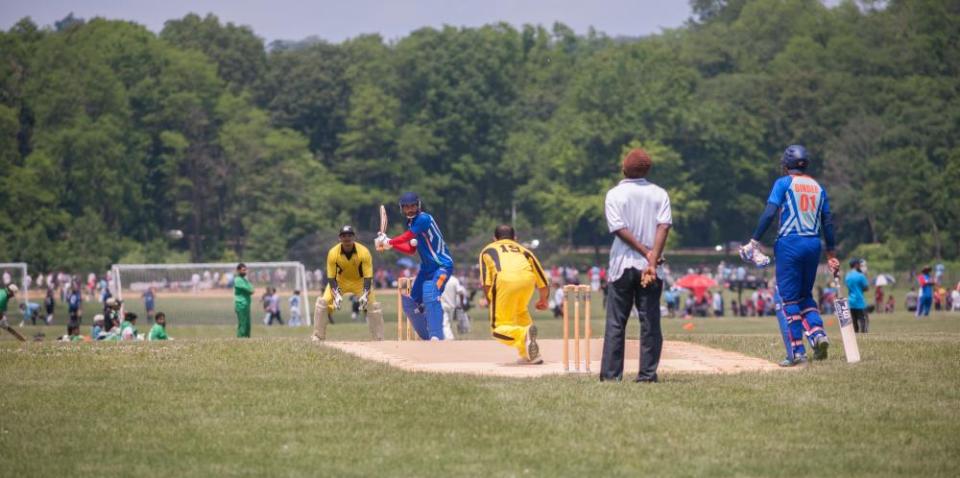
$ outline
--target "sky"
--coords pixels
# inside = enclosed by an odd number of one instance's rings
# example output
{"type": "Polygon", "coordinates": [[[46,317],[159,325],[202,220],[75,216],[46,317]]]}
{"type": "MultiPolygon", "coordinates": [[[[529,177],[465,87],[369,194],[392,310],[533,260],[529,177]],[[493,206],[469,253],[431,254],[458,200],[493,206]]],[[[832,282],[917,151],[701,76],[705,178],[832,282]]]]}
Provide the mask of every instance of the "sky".
{"type": "Polygon", "coordinates": [[[680,27],[691,14],[688,0],[387,0],[133,0],[0,0],[0,28],[7,30],[21,18],[28,16],[41,26],[51,25],[71,12],[77,17],[87,19],[98,16],[113,19],[131,20],[159,33],[166,20],[181,18],[191,12],[203,15],[214,13],[221,21],[250,26],[257,35],[269,42],[276,40],[298,40],[314,35],[334,43],[366,33],[379,33],[387,40],[398,39],[423,26],[439,27],[446,24],[457,26],[475,26],[502,21],[518,26],[527,23],[548,26],[559,20],[583,35],[591,27],[610,36],[637,36],[659,33],[662,29],[680,27]]]}

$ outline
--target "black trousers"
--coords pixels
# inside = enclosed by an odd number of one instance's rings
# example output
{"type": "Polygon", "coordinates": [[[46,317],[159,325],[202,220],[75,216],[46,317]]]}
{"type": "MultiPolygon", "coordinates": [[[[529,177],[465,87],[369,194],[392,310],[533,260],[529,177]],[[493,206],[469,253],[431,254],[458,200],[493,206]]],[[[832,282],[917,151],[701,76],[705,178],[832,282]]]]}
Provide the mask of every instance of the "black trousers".
{"type": "Polygon", "coordinates": [[[869,325],[869,320],[866,309],[850,309],[851,313],[854,329],[856,333],[867,333],[869,325]]]}
{"type": "Polygon", "coordinates": [[[657,381],[657,370],[661,356],[663,340],[660,319],[660,298],[662,290],[662,281],[658,279],[655,283],[645,288],[640,285],[641,271],[631,268],[624,271],[622,276],[608,285],[605,332],[600,377],[602,381],[611,380],[622,381],[624,362],[626,325],[633,307],[637,308],[641,327],[640,340],[640,367],[636,381],[657,381]]]}

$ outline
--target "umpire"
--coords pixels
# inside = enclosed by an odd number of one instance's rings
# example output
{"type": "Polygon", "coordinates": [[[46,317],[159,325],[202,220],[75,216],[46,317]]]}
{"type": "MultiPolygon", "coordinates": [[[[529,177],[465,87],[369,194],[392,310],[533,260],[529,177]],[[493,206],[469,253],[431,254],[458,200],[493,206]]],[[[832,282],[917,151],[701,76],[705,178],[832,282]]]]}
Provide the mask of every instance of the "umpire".
{"type": "Polygon", "coordinates": [[[640,350],[640,367],[636,381],[643,383],[656,382],[663,341],[660,320],[660,297],[662,290],[662,280],[657,277],[656,266],[662,255],[672,221],[669,197],[666,190],[644,179],[653,164],[649,156],[643,149],[633,149],[623,158],[622,171],[625,178],[607,193],[605,200],[605,213],[609,230],[615,237],[610,252],[606,321],[600,377],[601,381],[621,381],[623,374],[626,325],[633,306],[637,308],[641,325],[640,350]]]}

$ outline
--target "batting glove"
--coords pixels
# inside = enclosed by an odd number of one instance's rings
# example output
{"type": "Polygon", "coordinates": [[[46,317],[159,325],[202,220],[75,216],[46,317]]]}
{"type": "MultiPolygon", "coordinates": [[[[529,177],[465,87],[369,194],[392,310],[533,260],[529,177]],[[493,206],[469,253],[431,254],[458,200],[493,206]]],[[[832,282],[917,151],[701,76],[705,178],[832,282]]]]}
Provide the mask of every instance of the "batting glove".
{"type": "Polygon", "coordinates": [[[838,259],[834,258],[830,258],[827,262],[829,268],[834,275],[838,274],[840,270],[840,263],[838,259]]]}
{"type": "Polygon", "coordinates": [[[389,242],[389,237],[385,234],[381,232],[377,236],[374,242],[375,246],[378,251],[382,251],[387,250],[392,248],[392,246],[389,242]]]}
{"type": "Polygon", "coordinates": [[[343,297],[339,290],[334,290],[332,291],[333,295],[333,303],[334,309],[339,310],[340,308],[343,297]]]}
{"type": "Polygon", "coordinates": [[[751,239],[748,243],[740,247],[739,252],[741,259],[747,262],[751,262],[756,266],[762,268],[768,266],[770,263],[770,257],[766,255],[762,252],[762,246],[758,241],[751,239]]]}

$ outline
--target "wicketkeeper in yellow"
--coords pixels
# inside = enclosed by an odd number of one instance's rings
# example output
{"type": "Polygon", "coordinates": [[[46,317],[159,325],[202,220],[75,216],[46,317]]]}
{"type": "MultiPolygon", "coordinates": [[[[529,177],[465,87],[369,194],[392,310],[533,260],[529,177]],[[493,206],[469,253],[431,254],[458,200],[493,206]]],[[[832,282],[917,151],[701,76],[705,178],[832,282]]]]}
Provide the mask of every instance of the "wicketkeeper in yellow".
{"type": "Polygon", "coordinates": [[[548,306],[548,285],[542,266],[532,252],[517,243],[514,228],[508,225],[500,225],[495,230],[494,241],[483,248],[479,260],[484,291],[489,303],[492,336],[500,342],[516,348],[523,361],[535,364],[543,363],[536,340],[537,331],[528,309],[528,305],[535,288],[539,291],[539,297],[535,307],[539,310],[546,310],[548,306]]]}
{"type": "Polygon", "coordinates": [[[327,285],[323,294],[316,302],[315,315],[315,326],[312,338],[315,342],[325,340],[326,327],[334,309],[339,309],[344,294],[353,294],[358,297],[361,310],[367,311],[367,321],[371,335],[374,340],[383,340],[383,318],[381,304],[376,302],[372,289],[373,270],[371,254],[366,247],[355,241],[355,232],[351,226],[345,225],[339,232],[339,243],[330,249],[327,256],[327,285]]]}

